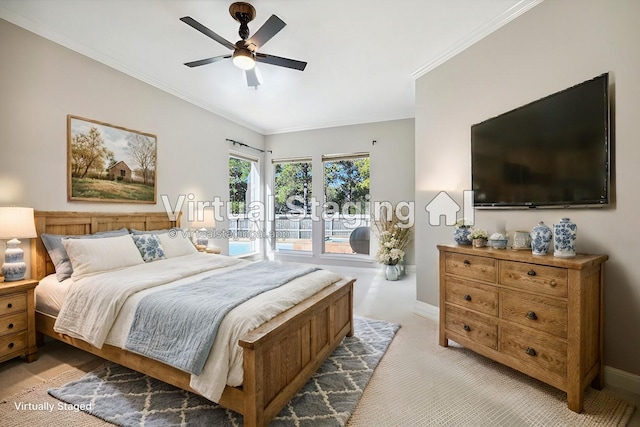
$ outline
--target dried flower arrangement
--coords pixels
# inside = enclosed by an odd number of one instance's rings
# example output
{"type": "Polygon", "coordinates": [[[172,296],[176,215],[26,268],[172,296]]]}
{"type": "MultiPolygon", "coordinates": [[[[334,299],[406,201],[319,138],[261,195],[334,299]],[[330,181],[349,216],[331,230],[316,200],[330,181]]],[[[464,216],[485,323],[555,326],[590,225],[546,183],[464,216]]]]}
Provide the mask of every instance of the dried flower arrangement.
{"type": "Polygon", "coordinates": [[[392,213],[389,218],[385,207],[382,207],[380,219],[373,221],[375,232],[379,240],[379,248],[375,256],[375,260],[380,263],[388,265],[393,265],[397,264],[403,260],[405,254],[405,250],[411,238],[411,234],[413,226],[409,225],[408,221],[403,221],[399,219],[396,213],[395,207],[390,208],[392,213]]]}

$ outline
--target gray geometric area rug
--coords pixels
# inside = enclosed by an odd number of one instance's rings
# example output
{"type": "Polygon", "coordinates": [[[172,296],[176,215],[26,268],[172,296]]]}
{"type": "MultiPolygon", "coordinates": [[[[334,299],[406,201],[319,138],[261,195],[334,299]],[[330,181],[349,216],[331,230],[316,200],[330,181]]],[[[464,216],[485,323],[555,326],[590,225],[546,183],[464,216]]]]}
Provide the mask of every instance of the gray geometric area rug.
{"type": "MultiPolygon", "coordinates": [[[[243,426],[242,416],[201,397],[113,363],[106,363],[82,378],[55,389],[47,390],[50,395],[87,413],[119,426],[243,426]]],[[[383,321],[354,317],[355,334],[351,337],[346,337],[314,375],[269,425],[273,426],[344,426],[354,409],[375,369],[401,325],[383,321]]]]}

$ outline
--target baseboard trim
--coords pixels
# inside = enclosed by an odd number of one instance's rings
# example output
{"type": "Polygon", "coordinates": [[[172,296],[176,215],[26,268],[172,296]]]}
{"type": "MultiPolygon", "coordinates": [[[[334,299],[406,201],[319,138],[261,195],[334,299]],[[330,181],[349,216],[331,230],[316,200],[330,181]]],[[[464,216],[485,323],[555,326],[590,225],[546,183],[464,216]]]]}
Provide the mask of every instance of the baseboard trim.
{"type": "Polygon", "coordinates": [[[635,394],[640,395],[640,376],[615,368],[604,365],[604,385],[611,388],[620,389],[635,394]]]}
{"type": "Polygon", "coordinates": [[[418,315],[437,322],[439,321],[439,307],[420,301],[415,301],[413,312],[418,315]]]}
{"type": "MultiPolygon", "coordinates": [[[[608,366],[604,366],[604,387],[617,389],[640,395],[640,376],[615,368],[608,366]]],[[[413,312],[418,315],[437,322],[439,321],[439,307],[420,301],[416,301],[414,305],[413,312]]]]}

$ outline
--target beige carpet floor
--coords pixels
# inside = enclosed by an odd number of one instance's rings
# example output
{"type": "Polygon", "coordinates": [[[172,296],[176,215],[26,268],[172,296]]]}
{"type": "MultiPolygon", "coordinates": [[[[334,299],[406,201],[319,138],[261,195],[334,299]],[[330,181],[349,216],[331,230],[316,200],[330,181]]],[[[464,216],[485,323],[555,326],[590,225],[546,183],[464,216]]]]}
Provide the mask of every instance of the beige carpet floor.
{"type": "MultiPolygon", "coordinates": [[[[386,282],[378,272],[363,272],[356,287],[355,311],[358,315],[398,322],[402,326],[374,374],[348,424],[353,427],[418,426],[580,426],[640,426],[640,417],[617,393],[587,389],[584,413],[576,414],[566,409],[566,394],[455,345],[443,349],[437,343],[437,323],[411,313],[415,296],[415,279],[410,276],[398,282],[386,282]]],[[[91,356],[81,357],[75,349],[67,349],[61,343],[50,343],[41,350],[40,360],[28,365],[17,360],[0,365],[0,402],[0,426],[105,426],[103,422],[83,413],[56,410],[52,412],[16,410],[15,404],[31,402],[35,404],[59,404],[45,391],[83,375],[98,361],[91,356]],[[32,372],[30,376],[23,378],[25,370],[32,372]],[[73,362],[65,366],[65,359],[73,362]],[[17,389],[19,394],[8,393],[17,389]]],[[[636,406],[640,403],[640,395],[622,395],[636,406]]]]}
{"type": "Polygon", "coordinates": [[[552,387],[474,353],[455,344],[446,349],[437,345],[438,329],[435,323],[417,317],[405,322],[378,367],[349,422],[349,426],[558,426],[627,426],[634,408],[613,394],[587,388],[583,413],[577,415],[566,407],[566,394],[552,387]]]}

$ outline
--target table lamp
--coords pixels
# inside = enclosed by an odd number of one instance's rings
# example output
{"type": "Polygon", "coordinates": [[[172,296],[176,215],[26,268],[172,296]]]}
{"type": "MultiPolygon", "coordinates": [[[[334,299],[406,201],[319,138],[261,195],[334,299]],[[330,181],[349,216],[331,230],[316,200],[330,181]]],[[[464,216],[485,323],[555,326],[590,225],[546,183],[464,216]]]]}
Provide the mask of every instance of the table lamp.
{"type": "Polygon", "coordinates": [[[212,208],[195,211],[193,221],[190,222],[190,226],[196,230],[196,247],[201,251],[206,249],[209,245],[209,229],[212,229],[216,227],[214,211],[212,208]]]}
{"type": "Polygon", "coordinates": [[[35,228],[33,208],[17,207],[0,207],[0,239],[7,240],[5,255],[5,261],[2,267],[1,271],[5,281],[9,282],[21,280],[24,278],[26,271],[26,265],[24,261],[24,253],[20,246],[19,238],[33,238],[37,237],[35,228]]]}

